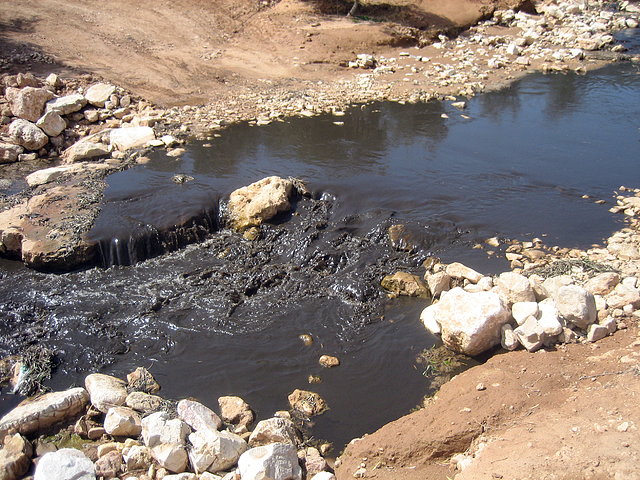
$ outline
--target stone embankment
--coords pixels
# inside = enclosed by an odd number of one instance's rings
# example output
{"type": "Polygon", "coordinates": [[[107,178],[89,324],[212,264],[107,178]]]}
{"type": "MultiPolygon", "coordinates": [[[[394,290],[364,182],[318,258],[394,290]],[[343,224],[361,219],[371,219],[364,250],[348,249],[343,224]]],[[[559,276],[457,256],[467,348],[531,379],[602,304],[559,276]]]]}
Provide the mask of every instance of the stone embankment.
{"type": "Polygon", "coordinates": [[[335,479],[323,456],[331,447],[326,443],[317,448],[306,445],[301,433],[292,419],[322,414],[328,407],[322,398],[314,392],[295,390],[289,397],[290,411],[276,412],[273,417],[261,420],[254,425],[255,415],[247,403],[239,397],[227,396],[218,398],[219,415],[201,403],[187,398],[174,403],[157,395],[160,387],[148,371],[140,367],[127,376],[127,381],[103,374],[91,374],[86,377],[84,386],[47,394],[26,401],[0,419],[0,437],[4,441],[0,453],[0,479],[15,480],[31,474],[35,480],[67,480],[71,478],[86,480],[124,478],[131,480],[233,480],[246,479],[300,480],[304,479],[327,480],[335,479]],[[44,432],[56,432],[46,437],[44,432]]]}

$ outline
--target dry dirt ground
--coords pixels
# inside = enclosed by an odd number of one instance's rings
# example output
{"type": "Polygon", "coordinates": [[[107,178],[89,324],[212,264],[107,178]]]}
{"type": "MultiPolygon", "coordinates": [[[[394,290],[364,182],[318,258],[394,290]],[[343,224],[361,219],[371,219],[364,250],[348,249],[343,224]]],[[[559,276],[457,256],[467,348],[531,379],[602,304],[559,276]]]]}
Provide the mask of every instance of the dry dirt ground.
{"type": "MultiPolygon", "coordinates": [[[[42,73],[88,74],[111,81],[159,105],[202,104],[223,99],[244,88],[261,92],[278,85],[293,89],[311,81],[330,82],[355,75],[342,65],[358,53],[397,54],[398,48],[418,43],[442,30],[456,30],[477,20],[497,7],[517,3],[507,0],[424,0],[369,3],[361,12],[366,20],[345,17],[351,2],[283,0],[273,4],[248,0],[217,0],[213,2],[190,0],[129,1],[125,0],[0,0],[0,66],[3,72],[31,70],[42,73]],[[377,21],[383,17],[396,23],[377,21]]],[[[346,451],[337,470],[338,479],[350,479],[359,468],[364,478],[391,479],[447,479],[457,474],[449,462],[453,454],[468,451],[478,457],[457,479],[640,479],[640,402],[640,341],[635,321],[629,320],[629,328],[593,345],[569,345],[553,351],[530,354],[523,351],[496,355],[483,365],[473,368],[446,384],[427,408],[411,414],[354,443],[346,451]],[[481,382],[487,389],[476,389],[481,382]]]]}
{"type": "Polygon", "coordinates": [[[5,56],[13,52],[23,53],[26,60],[43,59],[45,63],[34,68],[48,72],[55,69],[89,73],[113,82],[161,105],[206,103],[241,87],[261,88],[268,82],[295,86],[297,80],[332,81],[347,76],[352,78],[353,72],[341,66],[360,53],[383,54],[394,47],[413,45],[426,40],[441,31],[456,31],[493,12],[496,7],[520,4],[521,0],[404,0],[366,2],[359,12],[362,18],[346,17],[352,3],[348,0],[283,0],[279,2],[248,0],[223,0],[209,1],[187,0],[130,1],[126,0],[0,0],[0,50],[5,56]]]}

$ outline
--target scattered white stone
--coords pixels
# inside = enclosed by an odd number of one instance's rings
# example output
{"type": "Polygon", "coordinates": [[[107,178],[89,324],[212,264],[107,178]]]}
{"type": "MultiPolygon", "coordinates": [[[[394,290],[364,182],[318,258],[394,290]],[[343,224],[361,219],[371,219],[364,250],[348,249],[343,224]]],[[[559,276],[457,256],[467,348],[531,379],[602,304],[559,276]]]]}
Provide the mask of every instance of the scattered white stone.
{"type": "Polygon", "coordinates": [[[560,287],[555,297],[555,303],[559,313],[565,320],[585,330],[597,320],[597,314],[594,295],[583,288],[576,285],[570,285],[568,286],[560,287]]]}
{"type": "Polygon", "coordinates": [[[138,126],[136,127],[124,127],[115,129],[110,132],[110,143],[116,148],[121,151],[125,151],[129,149],[143,147],[150,141],[155,139],[155,134],[152,128],[147,126],[138,126]]]}
{"type": "Polygon", "coordinates": [[[89,103],[95,106],[100,107],[104,107],[106,102],[110,99],[111,95],[115,93],[116,87],[112,85],[103,83],[98,83],[88,88],[85,94],[85,97],[89,103]]]}
{"type": "Polygon", "coordinates": [[[243,453],[238,462],[239,469],[242,480],[302,480],[302,471],[299,465],[296,448],[292,444],[274,443],[269,445],[253,448],[243,453]]]}
{"type": "Polygon", "coordinates": [[[123,405],[127,397],[126,384],[123,380],[104,374],[95,373],[88,375],[85,379],[85,386],[89,394],[91,403],[95,408],[104,413],[108,412],[110,407],[123,405]]]}
{"type": "Polygon", "coordinates": [[[510,312],[496,293],[488,292],[468,293],[461,288],[457,287],[448,292],[438,303],[427,308],[432,309],[435,321],[440,325],[443,343],[452,350],[472,356],[477,355],[500,343],[501,339],[501,327],[512,319],[510,312]]]}
{"type": "Polygon", "coordinates": [[[104,424],[104,428],[107,433],[114,436],[119,436],[136,437],[140,434],[142,429],[140,416],[131,408],[119,406],[121,407],[113,407],[109,409],[105,417],[104,424]]]}
{"type": "Polygon", "coordinates": [[[35,469],[34,480],[96,480],[95,468],[93,462],[83,453],[79,450],[71,448],[66,448],[47,453],[40,458],[35,469]]]}
{"type": "Polygon", "coordinates": [[[201,403],[185,399],[178,402],[177,407],[178,417],[196,431],[207,429],[216,430],[220,429],[222,425],[222,421],[218,415],[210,409],[201,403]]]}
{"type": "Polygon", "coordinates": [[[510,351],[514,350],[518,347],[519,343],[517,338],[513,330],[513,327],[509,324],[504,324],[501,328],[501,346],[506,350],[510,351]]]}
{"type": "Polygon", "coordinates": [[[587,342],[595,342],[604,338],[609,334],[608,328],[606,326],[595,324],[593,324],[588,327],[587,334],[587,342]]]}

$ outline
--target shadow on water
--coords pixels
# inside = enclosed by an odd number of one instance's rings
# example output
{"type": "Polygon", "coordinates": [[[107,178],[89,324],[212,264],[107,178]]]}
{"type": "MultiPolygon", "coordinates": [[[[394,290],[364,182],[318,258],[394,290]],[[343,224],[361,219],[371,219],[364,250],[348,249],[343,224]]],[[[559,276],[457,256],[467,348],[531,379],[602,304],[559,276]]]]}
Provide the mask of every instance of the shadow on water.
{"type": "MultiPolygon", "coordinates": [[[[465,118],[449,105],[434,102],[423,105],[373,104],[351,109],[346,116],[288,120],[263,127],[235,125],[207,143],[193,143],[181,160],[156,151],[150,163],[109,177],[104,207],[91,236],[103,245],[106,266],[63,275],[43,275],[7,262],[0,263],[0,278],[11,285],[0,292],[0,355],[19,352],[31,343],[42,342],[57,352],[62,363],[50,384],[55,389],[81,382],[86,373],[97,370],[122,376],[139,364],[148,367],[159,380],[167,397],[195,396],[214,408],[219,395],[243,395],[262,418],[287,407],[286,396],[295,388],[313,389],[325,397],[331,409],[317,420],[313,435],[334,441],[337,447],[403,414],[419,403],[429,384],[414,358],[436,341],[416,321],[427,300],[405,299],[389,300],[378,285],[382,275],[399,270],[421,273],[421,262],[429,255],[460,261],[488,274],[507,269],[507,263],[470,247],[490,236],[526,239],[543,235],[548,244],[584,247],[603,239],[621,225],[605,206],[580,198],[584,194],[609,200],[615,188],[640,177],[637,160],[640,108],[638,65],[615,65],[588,75],[533,75],[505,90],[470,99],[465,118]],[[220,227],[219,212],[230,191],[268,175],[294,176],[305,180],[312,194],[298,199],[293,212],[264,227],[261,240],[251,243],[220,227]],[[395,251],[388,243],[386,229],[395,223],[407,224],[420,241],[412,252],[395,251]],[[339,368],[324,370],[317,364],[320,354],[338,355],[342,362],[339,368]],[[314,343],[306,348],[297,337],[304,332],[312,335],[314,343]],[[177,172],[195,179],[178,185],[171,180],[177,172]],[[308,386],[308,375],[320,375],[322,383],[308,386]]],[[[4,394],[3,412],[19,400],[4,394]]]]}

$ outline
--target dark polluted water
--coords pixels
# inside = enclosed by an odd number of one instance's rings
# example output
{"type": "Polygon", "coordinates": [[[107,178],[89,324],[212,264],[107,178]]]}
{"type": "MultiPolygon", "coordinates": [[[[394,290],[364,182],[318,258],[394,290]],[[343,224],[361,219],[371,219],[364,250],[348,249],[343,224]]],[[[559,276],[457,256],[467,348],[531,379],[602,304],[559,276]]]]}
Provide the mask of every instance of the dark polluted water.
{"type": "MultiPolygon", "coordinates": [[[[243,396],[262,418],[287,407],[287,395],[295,388],[315,390],[325,398],[331,410],[316,419],[313,436],[334,442],[339,451],[346,442],[410,411],[428,390],[429,382],[414,357],[436,341],[419,325],[419,313],[429,302],[415,299],[387,299],[378,284],[383,275],[400,269],[421,274],[421,261],[433,254],[447,262],[460,261],[488,274],[507,270],[507,262],[471,247],[489,237],[528,239],[538,235],[548,244],[582,248],[601,241],[622,225],[609,211],[613,191],[620,185],[636,186],[640,177],[640,76],[637,64],[617,64],[586,75],[531,75],[507,89],[473,98],[463,113],[442,102],[413,105],[382,103],[353,108],[343,118],[327,115],[310,119],[293,119],[261,127],[244,124],[231,127],[207,144],[193,143],[181,160],[156,151],[150,163],[109,177],[105,208],[90,236],[102,245],[104,263],[113,266],[60,275],[37,274],[9,261],[0,262],[0,356],[16,353],[31,343],[43,343],[57,352],[61,363],[49,384],[54,390],[81,383],[85,375],[96,370],[123,377],[139,364],[150,369],[163,387],[161,394],[169,398],[195,397],[215,408],[217,396],[232,394],[243,396]],[[311,196],[298,199],[293,213],[266,227],[261,241],[250,242],[219,228],[220,203],[235,189],[269,175],[292,176],[305,180],[311,196]],[[408,226],[418,241],[413,252],[397,252],[387,243],[386,228],[399,222],[408,226]],[[185,237],[157,234],[176,224],[186,225],[196,243],[183,247],[185,237]],[[320,354],[338,355],[342,366],[324,370],[317,364],[320,354]],[[178,185],[170,180],[176,173],[193,176],[195,180],[178,185]],[[178,250],[156,256],[160,247],[152,242],[167,243],[178,250]],[[311,333],[315,343],[305,347],[297,336],[311,333]],[[323,382],[309,386],[308,375],[319,375],[323,382]],[[593,203],[600,198],[608,200],[606,206],[593,203]]],[[[20,399],[3,391],[0,412],[6,412],[20,399]]]]}

